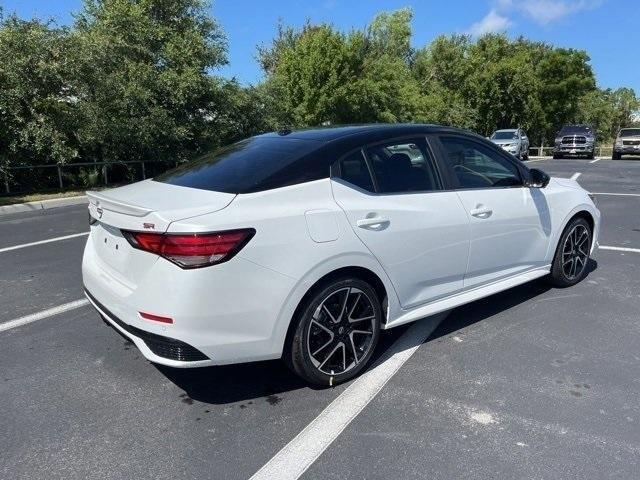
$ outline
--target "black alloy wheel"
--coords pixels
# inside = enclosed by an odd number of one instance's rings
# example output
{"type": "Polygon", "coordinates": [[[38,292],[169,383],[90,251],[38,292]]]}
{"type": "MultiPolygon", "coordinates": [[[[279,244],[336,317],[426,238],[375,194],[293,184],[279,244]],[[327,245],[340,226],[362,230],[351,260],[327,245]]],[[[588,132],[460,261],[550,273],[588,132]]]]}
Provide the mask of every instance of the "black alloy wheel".
{"type": "Polygon", "coordinates": [[[382,318],[382,309],[376,292],[369,284],[358,278],[346,278],[331,282],[323,288],[319,288],[308,300],[302,311],[286,358],[294,371],[311,383],[323,385],[335,385],[354,377],[363,369],[371,357],[379,338],[382,318]]]}

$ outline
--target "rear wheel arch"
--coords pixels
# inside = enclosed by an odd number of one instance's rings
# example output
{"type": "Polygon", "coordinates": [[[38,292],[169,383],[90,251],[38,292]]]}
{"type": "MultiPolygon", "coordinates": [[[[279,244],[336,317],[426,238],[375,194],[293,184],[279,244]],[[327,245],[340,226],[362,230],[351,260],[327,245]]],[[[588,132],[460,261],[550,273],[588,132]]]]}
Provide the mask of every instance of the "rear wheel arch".
{"type": "Polygon", "coordinates": [[[388,306],[388,297],[389,293],[384,283],[378,275],[370,269],[359,266],[348,266],[339,268],[328,273],[319,278],[306,292],[299,301],[289,322],[285,339],[283,353],[284,354],[294,335],[296,328],[296,320],[299,316],[310,298],[319,290],[329,283],[338,279],[352,277],[358,278],[368,283],[375,290],[383,310],[383,321],[386,321],[388,306]]]}

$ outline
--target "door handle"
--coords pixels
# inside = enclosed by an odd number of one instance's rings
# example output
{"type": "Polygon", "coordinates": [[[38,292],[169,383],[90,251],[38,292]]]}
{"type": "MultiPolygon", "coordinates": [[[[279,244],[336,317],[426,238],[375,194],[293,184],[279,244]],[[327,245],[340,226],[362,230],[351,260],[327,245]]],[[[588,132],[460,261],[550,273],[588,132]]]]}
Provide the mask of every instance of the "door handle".
{"type": "Polygon", "coordinates": [[[471,210],[470,213],[473,216],[479,218],[487,218],[491,216],[493,212],[491,208],[482,205],[478,205],[476,208],[471,210]]]}
{"type": "Polygon", "coordinates": [[[377,216],[373,217],[367,218],[357,220],[356,225],[361,228],[373,227],[374,226],[379,225],[381,226],[390,223],[390,220],[384,217],[377,216]]]}

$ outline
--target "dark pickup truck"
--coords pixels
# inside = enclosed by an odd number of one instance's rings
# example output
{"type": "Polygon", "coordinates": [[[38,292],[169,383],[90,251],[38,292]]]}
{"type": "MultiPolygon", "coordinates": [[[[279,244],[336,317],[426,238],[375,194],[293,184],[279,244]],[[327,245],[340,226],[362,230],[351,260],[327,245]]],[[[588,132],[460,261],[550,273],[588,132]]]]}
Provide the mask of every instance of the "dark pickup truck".
{"type": "Polygon", "coordinates": [[[594,130],[590,125],[578,124],[564,125],[556,135],[552,158],[557,159],[572,156],[585,156],[590,159],[594,159],[596,138],[594,130]]]}

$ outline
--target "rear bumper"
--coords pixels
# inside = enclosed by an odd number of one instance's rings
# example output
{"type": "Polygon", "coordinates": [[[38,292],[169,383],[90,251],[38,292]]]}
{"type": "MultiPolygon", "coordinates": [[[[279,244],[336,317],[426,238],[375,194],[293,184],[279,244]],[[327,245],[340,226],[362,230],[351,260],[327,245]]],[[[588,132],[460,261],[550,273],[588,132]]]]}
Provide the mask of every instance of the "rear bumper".
{"type": "Polygon", "coordinates": [[[136,345],[150,361],[163,364],[180,367],[186,365],[186,362],[197,362],[195,363],[190,363],[190,366],[205,366],[211,362],[205,355],[194,347],[175,339],[151,333],[129,325],[118,318],[103,305],[93,297],[89,291],[85,289],[85,295],[89,301],[100,314],[104,320],[111,324],[111,326],[133,341],[136,345]]]}
{"type": "Polygon", "coordinates": [[[163,259],[158,259],[139,280],[137,285],[133,285],[108,267],[95,252],[91,236],[85,248],[82,267],[83,281],[88,299],[104,319],[125,336],[131,339],[147,359],[155,363],[181,368],[199,367],[280,358],[283,341],[278,324],[282,309],[295,284],[293,279],[237,256],[224,264],[193,270],[184,270],[163,259]],[[145,312],[173,318],[173,325],[143,319],[138,312],[145,312]]]}

